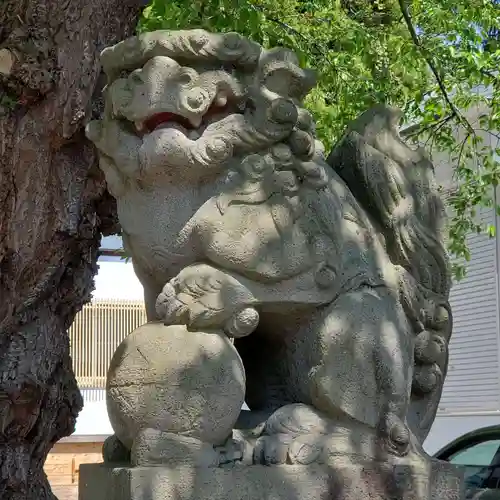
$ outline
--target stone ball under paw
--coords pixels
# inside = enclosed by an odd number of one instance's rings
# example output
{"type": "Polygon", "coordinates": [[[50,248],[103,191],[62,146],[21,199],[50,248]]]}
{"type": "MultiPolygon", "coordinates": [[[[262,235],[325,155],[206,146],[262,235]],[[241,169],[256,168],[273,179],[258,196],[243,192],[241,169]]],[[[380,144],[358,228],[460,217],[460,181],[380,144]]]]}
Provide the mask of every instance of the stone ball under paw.
{"type": "Polygon", "coordinates": [[[192,331],[181,325],[166,326],[161,323],[148,323],[134,330],[118,347],[111,361],[107,379],[107,408],[110,421],[117,437],[129,450],[138,431],[148,428],[188,436],[219,446],[227,439],[239,415],[245,396],[245,374],[242,361],[234,346],[224,333],[192,331]]]}

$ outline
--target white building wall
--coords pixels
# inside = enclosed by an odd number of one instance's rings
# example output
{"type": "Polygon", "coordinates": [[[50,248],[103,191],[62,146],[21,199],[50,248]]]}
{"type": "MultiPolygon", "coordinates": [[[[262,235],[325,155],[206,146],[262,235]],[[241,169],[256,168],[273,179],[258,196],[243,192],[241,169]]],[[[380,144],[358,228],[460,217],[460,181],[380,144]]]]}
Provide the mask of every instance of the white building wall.
{"type": "MultiPolygon", "coordinates": [[[[101,257],[98,262],[99,269],[95,279],[95,288],[91,297],[97,299],[112,299],[143,300],[143,287],[134,272],[132,264],[118,257],[101,257]]],[[[100,389],[84,389],[82,393],[84,400],[84,407],[78,417],[74,435],[109,435],[113,433],[107,414],[105,399],[105,391],[100,389]]],[[[102,247],[109,249],[121,249],[121,238],[114,236],[103,238],[102,247]]]]}
{"type": "MultiPolygon", "coordinates": [[[[449,349],[450,354],[448,372],[435,422],[424,446],[431,455],[454,439],[477,428],[500,423],[499,328],[498,238],[490,238],[484,234],[470,236],[469,247],[471,251],[471,260],[467,265],[467,277],[452,287],[450,298],[453,316],[453,331],[449,349]]],[[[493,209],[482,210],[481,218],[488,223],[499,225],[493,209]]]]}
{"type": "Polygon", "coordinates": [[[106,299],[143,300],[143,288],[135,274],[131,262],[126,262],[118,257],[101,257],[98,262],[99,268],[98,272],[95,278],[95,289],[92,295],[93,299],[106,299]]]}
{"type": "MultiPolygon", "coordinates": [[[[499,300],[500,236],[497,231],[496,237],[492,238],[484,234],[472,234],[467,238],[472,260],[466,263],[467,273],[466,278],[453,285],[450,296],[453,316],[453,331],[450,347],[449,367],[437,416],[434,424],[424,446],[431,455],[454,439],[477,428],[500,424],[500,304],[499,300]]],[[[456,185],[452,176],[452,161],[448,158],[433,158],[438,182],[446,189],[456,185]]],[[[478,210],[478,216],[485,225],[493,224],[500,230],[499,218],[494,207],[478,210]]],[[[494,145],[496,138],[484,133],[483,138],[486,144],[494,145]]],[[[473,122],[482,110],[476,110],[476,115],[472,114],[467,117],[473,122]]],[[[498,189],[494,200],[497,205],[500,201],[498,189]]]]}

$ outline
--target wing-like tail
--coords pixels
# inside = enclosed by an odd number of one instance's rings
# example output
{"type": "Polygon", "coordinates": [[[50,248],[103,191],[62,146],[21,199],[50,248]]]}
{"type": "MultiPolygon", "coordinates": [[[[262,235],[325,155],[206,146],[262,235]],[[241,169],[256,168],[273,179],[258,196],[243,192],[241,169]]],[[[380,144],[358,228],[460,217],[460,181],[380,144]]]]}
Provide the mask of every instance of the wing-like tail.
{"type": "Polygon", "coordinates": [[[375,228],[383,237],[387,254],[392,264],[400,270],[400,295],[410,320],[415,326],[415,364],[412,399],[409,418],[410,426],[420,440],[425,439],[436,413],[440,398],[448,361],[448,344],[451,334],[451,314],[448,299],[451,283],[450,263],[443,240],[445,216],[444,206],[435,183],[433,166],[423,150],[410,148],[401,138],[398,132],[398,126],[401,113],[395,109],[381,105],[373,108],[354,120],[328,158],[329,165],[339,174],[366,212],[375,228]]]}

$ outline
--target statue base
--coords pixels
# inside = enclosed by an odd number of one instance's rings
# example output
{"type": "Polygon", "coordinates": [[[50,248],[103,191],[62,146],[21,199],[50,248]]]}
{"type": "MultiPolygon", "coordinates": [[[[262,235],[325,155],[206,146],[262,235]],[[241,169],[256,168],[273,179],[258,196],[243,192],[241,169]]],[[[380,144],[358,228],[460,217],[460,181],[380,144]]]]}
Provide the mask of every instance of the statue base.
{"type": "Polygon", "coordinates": [[[246,500],[250,499],[295,500],[459,500],[465,499],[462,472],[448,463],[433,460],[424,465],[389,465],[381,463],[352,464],[348,461],[330,466],[316,464],[304,465],[263,466],[259,465],[247,466],[238,465],[230,468],[199,468],[184,466],[129,467],[112,464],[96,464],[82,465],[80,469],[79,500],[246,500]]]}

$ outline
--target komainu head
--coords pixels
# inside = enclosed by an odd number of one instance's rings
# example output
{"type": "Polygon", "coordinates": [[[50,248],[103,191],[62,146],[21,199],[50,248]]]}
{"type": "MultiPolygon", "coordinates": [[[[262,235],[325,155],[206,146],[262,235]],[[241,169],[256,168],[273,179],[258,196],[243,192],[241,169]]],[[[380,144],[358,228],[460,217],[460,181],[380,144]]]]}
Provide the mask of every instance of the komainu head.
{"type": "Polygon", "coordinates": [[[168,165],[175,167],[191,163],[200,166],[221,163],[232,156],[259,151],[279,142],[289,143],[293,152],[300,157],[311,158],[314,152],[314,127],[310,114],[303,108],[302,101],[315,84],[315,76],[312,71],[300,68],[297,57],[292,51],[280,48],[267,50],[235,33],[214,34],[199,30],[184,31],[157,31],[129,39],[103,51],[101,58],[108,80],[106,95],[106,120],[116,122],[130,134],[134,134],[139,140],[138,145],[143,148],[140,160],[148,164],[163,160],[168,165]]]}

